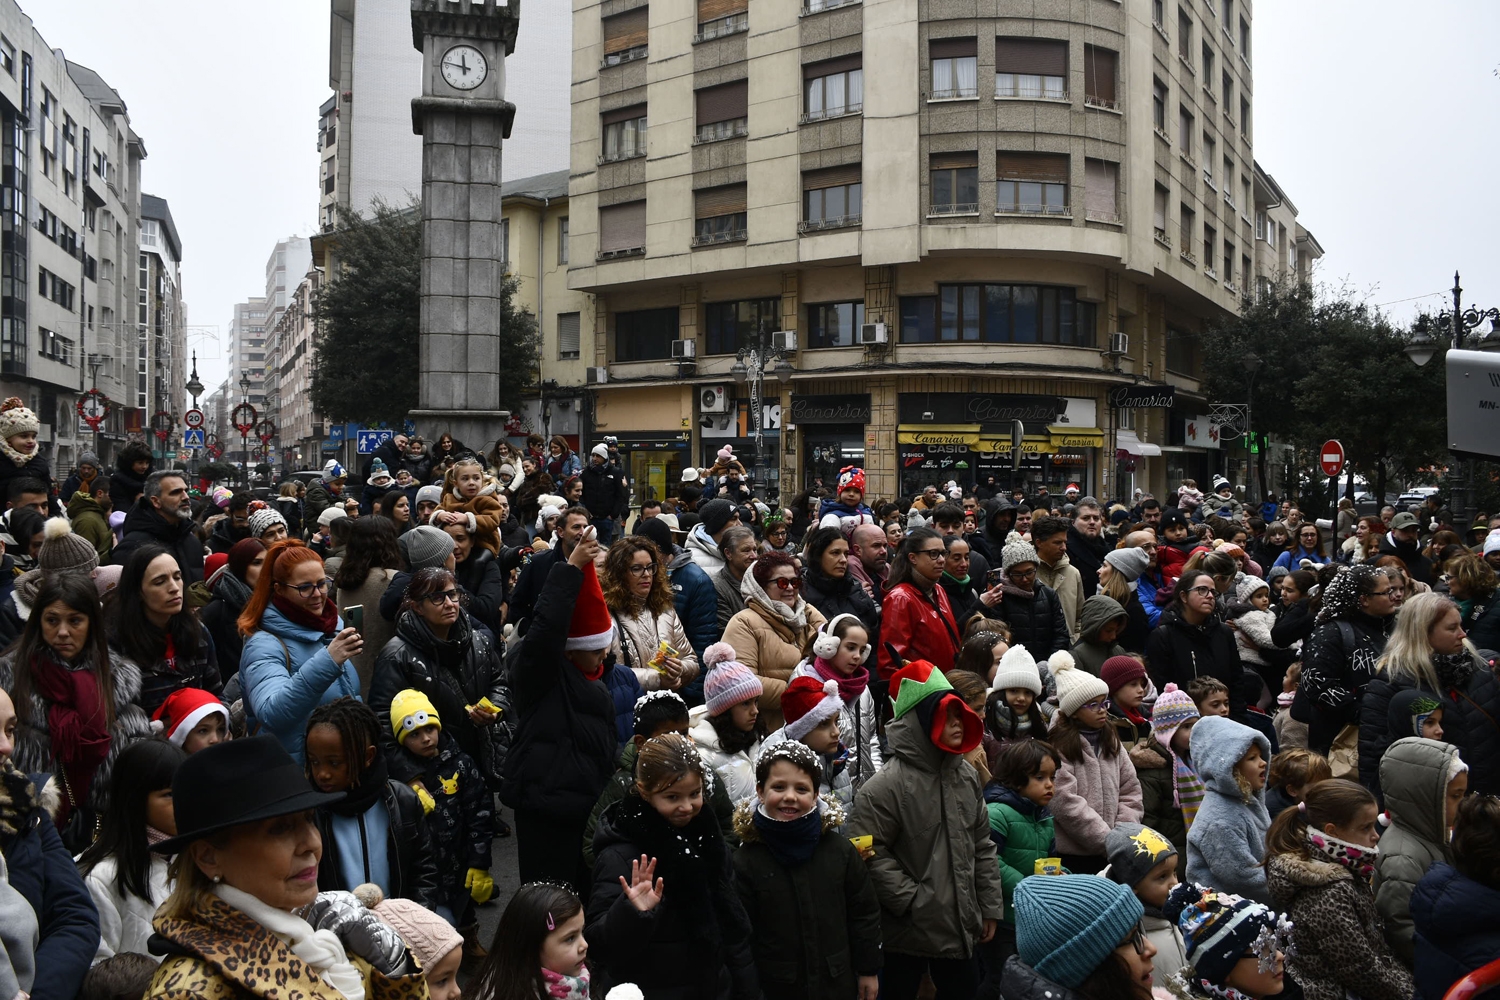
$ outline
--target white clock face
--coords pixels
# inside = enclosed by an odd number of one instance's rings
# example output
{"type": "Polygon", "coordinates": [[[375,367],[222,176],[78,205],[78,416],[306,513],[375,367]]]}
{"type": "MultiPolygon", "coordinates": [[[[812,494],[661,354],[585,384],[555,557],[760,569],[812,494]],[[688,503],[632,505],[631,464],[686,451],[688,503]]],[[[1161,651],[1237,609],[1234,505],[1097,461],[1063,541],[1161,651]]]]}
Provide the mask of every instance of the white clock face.
{"type": "Polygon", "coordinates": [[[442,57],[441,68],[443,78],[452,87],[459,90],[473,90],[486,80],[488,73],[488,63],[484,55],[472,45],[456,45],[448,50],[442,57]]]}

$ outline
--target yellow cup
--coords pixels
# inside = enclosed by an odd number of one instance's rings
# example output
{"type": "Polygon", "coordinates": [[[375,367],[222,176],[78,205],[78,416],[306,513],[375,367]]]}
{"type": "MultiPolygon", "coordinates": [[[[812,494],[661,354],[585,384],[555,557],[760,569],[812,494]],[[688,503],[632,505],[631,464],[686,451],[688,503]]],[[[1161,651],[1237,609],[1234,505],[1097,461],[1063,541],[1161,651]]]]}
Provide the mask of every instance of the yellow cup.
{"type": "Polygon", "coordinates": [[[849,838],[851,843],[859,850],[863,851],[871,849],[873,845],[873,835],[863,835],[849,838]]]}

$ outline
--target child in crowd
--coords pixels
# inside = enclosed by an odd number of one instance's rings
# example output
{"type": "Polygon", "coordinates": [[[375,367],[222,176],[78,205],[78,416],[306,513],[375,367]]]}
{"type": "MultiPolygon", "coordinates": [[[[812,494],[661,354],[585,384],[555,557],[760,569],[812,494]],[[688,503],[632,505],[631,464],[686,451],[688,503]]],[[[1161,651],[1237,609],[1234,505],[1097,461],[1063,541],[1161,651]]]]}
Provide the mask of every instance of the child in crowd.
{"type": "Polygon", "coordinates": [[[413,786],[427,813],[427,823],[439,879],[437,913],[460,929],[475,925],[474,905],[486,903],[494,891],[491,868],[491,844],[494,834],[494,799],[474,761],[460,749],[453,735],[444,732],[438,712],[426,695],[414,688],[398,692],[391,702],[390,722],[402,759],[419,773],[413,786]]]}
{"type": "Polygon", "coordinates": [[[1279,746],[1285,749],[1306,748],[1308,744],[1308,724],[1292,719],[1291,708],[1296,696],[1302,670],[1302,665],[1300,659],[1289,666],[1283,678],[1282,691],[1276,696],[1277,710],[1273,718],[1273,724],[1279,746]]]}
{"type": "Polygon", "coordinates": [[[590,971],[586,963],[589,947],[584,935],[585,914],[580,900],[569,887],[553,882],[533,882],[522,885],[508,903],[500,919],[488,955],[473,984],[470,995],[481,1000],[587,1000],[590,995],[590,971]]]}
{"type": "Polygon", "coordinates": [[[1041,699],[1045,689],[1041,676],[1042,668],[1022,644],[1006,648],[994,671],[984,713],[987,732],[1000,746],[1027,739],[1044,739],[1055,707],[1041,699]]]}
{"type": "Polygon", "coordinates": [[[1196,481],[1192,479],[1184,479],[1178,489],[1178,507],[1190,517],[1200,508],[1204,500],[1204,494],[1197,487],[1196,481]]]}
{"type": "Polygon", "coordinates": [[[126,951],[93,965],[84,978],[76,1000],[133,1000],[145,995],[159,968],[159,961],[150,955],[126,951]]]}
{"type": "Polygon", "coordinates": [[[1100,592],[1085,601],[1079,614],[1079,639],[1071,651],[1077,667],[1100,677],[1103,664],[1112,657],[1129,655],[1127,650],[1116,641],[1128,624],[1128,613],[1116,600],[1100,592]]]}
{"type": "Polygon", "coordinates": [[[1186,874],[1187,833],[1203,800],[1204,786],[1193,766],[1190,745],[1191,732],[1200,717],[1193,700],[1173,683],[1168,683],[1156,701],[1152,713],[1152,739],[1141,742],[1129,753],[1142,787],[1144,823],[1167,837],[1177,851],[1176,875],[1180,881],[1186,874]]]}
{"type": "Polygon", "coordinates": [[[499,529],[505,519],[498,499],[499,485],[493,478],[486,475],[482,461],[469,453],[456,460],[449,474],[445,477],[443,494],[439,507],[431,516],[430,523],[440,528],[447,524],[463,523],[467,526],[477,544],[498,557],[500,545],[499,529]]]}
{"type": "Polygon", "coordinates": [[[1122,744],[1129,750],[1150,737],[1152,732],[1151,720],[1141,711],[1148,691],[1148,681],[1144,664],[1138,658],[1127,655],[1115,655],[1104,661],[1099,674],[1109,691],[1110,702],[1109,721],[1116,729],[1122,744]]]}
{"type": "Polygon", "coordinates": [[[1366,1000],[1411,1000],[1415,987],[1411,974],[1396,960],[1383,936],[1370,882],[1377,853],[1377,806],[1373,793],[1353,781],[1335,778],[1311,785],[1298,809],[1288,809],[1276,818],[1267,837],[1266,878],[1272,895],[1294,923],[1288,969],[1308,1000],[1341,1000],[1354,995],[1366,1000]]]}
{"type": "Polygon", "coordinates": [[[825,681],[837,681],[841,703],[839,730],[850,751],[847,772],[855,794],[865,781],[879,769],[882,763],[875,702],[869,687],[870,675],[866,664],[872,651],[868,630],[854,614],[837,614],[821,627],[811,643],[805,659],[794,670],[792,677],[811,677],[825,681]]]}
{"type": "Polygon", "coordinates": [[[319,890],[350,890],[364,883],[376,884],[387,898],[409,898],[435,911],[440,904],[437,869],[423,804],[411,787],[389,778],[385,755],[380,751],[379,722],[369,707],[347,695],[313,709],[306,732],[305,765],[307,776],[321,793],[346,792],[345,799],[317,808],[315,816],[323,848],[318,874],[319,890]]]}
{"type": "Polygon", "coordinates": [[[1064,866],[1074,873],[1097,873],[1105,864],[1105,842],[1109,831],[1119,822],[1139,822],[1142,816],[1141,785],[1115,727],[1109,724],[1107,707],[1108,686],[1101,679],[1076,668],[1067,654],[1055,654],[1050,661],[1058,687],[1059,706],[1050,741],[1062,757],[1053,804],[1058,844],[1064,866]]]}
{"type": "Polygon", "coordinates": [[[1139,929],[1144,907],[1127,887],[1093,875],[1065,875],[1024,879],[1015,892],[1018,958],[1007,963],[1002,980],[1002,995],[1015,1000],[1093,998],[1116,1000],[1153,1000],[1151,985],[1156,948],[1139,929]]]}
{"type": "Polygon", "coordinates": [[[1390,828],[1381,837],[1373,885],[1377,909],[1384,922],[1385,939],[1398,959],[1410,968],[1414,960],[1413,928],[1409,902],[1416,885],[1434,863],[1448,860],[1448,844],[1458,808],[1468,789],[1468,767],[1453,745],[1419,737],[1405,737],[1392,743],[1380,760],[1379,773],[1390,828]]]}
{"type": "Polygon", "coordinates": [[[705,649],[704,705],[691,708],[689,715],[691,737],[724,785],[732,803],[745,801],[754,795],[754,761],[767,734],[765,721],[760,717],[758,701],[763,691],[761,679],[748,668],[735,660],[735,651],[729,643],[717,642],[705,649]]]}
{"type": "Polygon", "coordinates": [[[1169,895],[1180,883],[1178,876],[1179,851],[1158,831],[1137,823],[1120,823],[1112,830],[1106,840],[1109,865],[1103,874],[1112,880],[1128,887],[1141,902],[1144,910],[1141,926],[1148,940],[1156,947],[1157,955],[1154,960],[1153,981],[1157,986],[1166,986],[1170,978],[1188,962],[1184,940],[1175,920],[1166,916],[1169,895]]]}
{"type": "Polygon", "coordinates": [[[863,469],[853,466],[841,468],[838,478],[835,497],[825,497],[821,502],[818,512],[818,527],[837,527],[847,539],[857,526],[876,523],[873,512],[864,502],[866,476],[863,469]]]}
{"type": "Polygon", "coordinates": [[[881,995],[887,1000],[915,999],[924,973],[930,973],[939,996],[972,997],[978,985],[974,947],[992,937],[1005,905],[995,845],[989,835],[989,820],[976,772],[964,764],[963,756],[981,744],[983,722],[955,692],[943,673],[928,661],[907,662],[890,680],[894,718],[885,729],[892,758],[863,788],[851,833],[871,835],[875,854],[867,863],[882,910],[884,966],[881,995]]]}
{"type": "Polygon", "coordinates": [[[172,743],[190,754],[230,738],[229,726],[230,716],[229,710],[220,699],[209,692],[198,688],[181,688],[170,694],[153,715],[152,729],[172,743]]]}
{"type": "Polygon", "coordinates": [[[1187,963],[1168,974],[1167,989],[1178,1000],[1222,1000],[1227,997],[1257,1000],[1281,994],[1285,988],[1285,962],[1293,929],[1286,916],[1275,912],[1266,905],[1194,883],[1183,883],[1173,890],[1167,901],[1165,913],[1177,924],[1185,944],[1187,963]]]}
{"type": "Polygon", "coordinates": [[[1270,754],[1269,741],[1248,727],[1219,716],[1205,716],[1194,726],[1190,736],[1191,756],[1206,793],[1188,834],[1188,880],[1264,902],[1270,899],[1262,863],[1265,856],[1266,833],[1271,823],[1265,804],[1265,783],[1270,754]]]}
{"type": "Polygon", "coordinates": [[[1160,523],[1161,541],[1158,546],[1158,567],[1163,579],[1164,586],[1158,590],[1157,604],[1165,604],[1171,597],[1171,587],[1181,575],[1190,554],[1200,543],[1190,534],[1187,519],[1182,510],[1168,507],[1163,511],[1160,523]]]}
{"type": "MultiPolygon", "coordinates": [[[[599,817],[608,806],[625,797],[634,782],[635,765],[640,746],[648,739],[673,733],[683,736],[689,736],[689,710],[680,695],[673,691],[657,690],[645,694],[636,701],[633,712],[633,732],[620,751],[617,768],[591,812],[585,831],[582,851],[585,864],[591,869],[595,860],[593,841],[599,817]]],[[[713,814],[731,846],[738,843],[732,832],[734,804],[729,798],[724,781],[710,780],[706,792],[707,806],[713,814]]]]}
{"type": "Polygon", "coordinates": [[[739,896],[749,917],[759,986],[763,996],[780,998],[873,997],[879,991],[878,975],[881,967],[880,908],[868,872],[855,847],[838,832],[845,819],[841,809],[816,791],[826,783],[819,756],[803,743],[789,740],[767,747],[756,764],[756,802],[743,802],[736,811],[736,828],[743,845],[734,853],[733,864],[739,896]],[[825,960],[831,954],[847,957],[838,964],[825,960]]]}
{"type": "Polygon", "coordinates": [[[842,705],[836,680],[824,681],[810,677],[794,677],[783,692],[780,703],[785,725],[765,739],[760,754],[785,741],[799,742],[813,750],[819,757],[822,780],[819,793],[836,801],[845,816],[852,811],[854,794],[847,768],[851,754],[841,740],[839,723],[842,705]]]}
{"type": "Polygon", "coordinates": [[[1054,822],[1050,810],[1060,758],[1055,749],[1038,739],[1009,743],[1000,752],[994,778],[984,790],[991,837],[996,846],[1006,909],[993,939],[980,947],[985,970],[979,996],[988,1000],[999,996],[1000,980],[1005,962],[1015,951],[1015,918],[1012,898],[1019,881],[1036,873],[1037,860],[1055,856],[1054,822]]]}
{"type": "Polygon", "coordinates": [[[588,903],[585,936],[592,941],[593,994],[600,995],[617,983],[634,983],[649,996],[717,996],[720,983],[728,981],[732,997],[758,996],[750,941],[751,927],[734,887],[728,848],[714,818],[703,811],[707,766],[690,739],[670,734],[645,741],[638,752],[635,784],[628,796],[604,810],[596,830],[594,880],[588,903]]]}
{"type": "Polygon", "coordinates": [[[1227,685],[1216,677],[1205,675],[1201,675],[1190,681],[1187,690],[1202,717],[1217,716],[1228,717],[1230,710],[1230,695],[1227,685]]]}
{"type": "MultiPolygon", "coordinates": [[[[1288,663],[1289,651],[1278,648],[1270,636],[1277,619],[1270,609],[1271,595],[1269,584],[1262,578],[1246,574],[1237,582],[1226,620],[1233,631],[1241,662],[1248,673],[1253,671],[1261,678],[1279,673],[1288,663]]],[[[1250,699],[1250,704],[1260,704],[1261,698],[1250,699]]]]}
{"type": "Polygon", "coordinates": [[[1410,906],[1414,929],[1415,977],[1421,998],[1442,998],[1457,980],[1500,956],[1500,796],[1466,796],[1457,807],[1451,842],[1452,863],[1437,862],[1424,875],[1411,895],[1410,906]]]}
{"type": "Polygon", "coordinates": [[[372,908],[381,921],[396,930],[421,969],[427,984],[430,1000],[460,1000],[461,989],[457,979],[463,956],[463,938],[443,917],[424,908],[409,899],[384,899],[372,908]]]}
{"type": "Polygon", "coordinates": [[[1387,710],[1389,731],[1393,739],[1408,737],[1419,737],[1443,742],[1445,733],[1442,725],[1445,713],[1445,700],[1419,688],[1407,688],[1394,695],[1390,700],[1387,710]]]}
{"type": "Polygon", "coordinates": [[[1305,748],[1295,748],[1281,751],[1272,757],[1267,776],[1266,804],[1268,813],[1273,821],[1285,809],[1298,805],[1303,799],[1307,786],[1334,777],[1328,760],[1320,754],[1305,748]]]}
{"type": "MultiPolygon", "coordinates": [[[[955,669],[945,672],[957,695],[982,719],[985,713],[988,694],[988,683],[984,677],[971,671],[955,669]]],[[[990,782],[992,774],[988,761],[991,746],[995,744],[983,730],[981,744],[965,755],[965,759],[976,769],[982,787],[990,782]]]]}

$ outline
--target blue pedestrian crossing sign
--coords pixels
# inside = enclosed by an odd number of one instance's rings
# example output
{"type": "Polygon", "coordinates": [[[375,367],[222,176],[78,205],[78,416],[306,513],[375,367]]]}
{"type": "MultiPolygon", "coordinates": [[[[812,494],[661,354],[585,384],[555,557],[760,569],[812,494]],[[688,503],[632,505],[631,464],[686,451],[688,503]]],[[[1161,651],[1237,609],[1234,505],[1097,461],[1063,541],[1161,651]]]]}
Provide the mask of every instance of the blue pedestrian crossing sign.
{"type": "Polygon", "coordinates": [[[184,431],[183,438],[183,447],[187,449],[201,449],[205,447],[205,430],[201,428],[194,429],[190,428],[184,431]]]}

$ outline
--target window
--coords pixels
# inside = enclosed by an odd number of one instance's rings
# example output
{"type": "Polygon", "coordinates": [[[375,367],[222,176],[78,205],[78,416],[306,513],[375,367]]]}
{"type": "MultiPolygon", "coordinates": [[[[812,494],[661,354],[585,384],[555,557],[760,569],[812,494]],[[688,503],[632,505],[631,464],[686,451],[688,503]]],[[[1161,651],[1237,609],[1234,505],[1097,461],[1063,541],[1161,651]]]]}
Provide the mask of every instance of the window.
{"type": "Polygon", "coordinates": [[[913,296],[900,298],[901,343],[979,342],[998,343],[1037,343],[1087,347],[1094,347],[1097,310],[1093,303],[1079,301],[1073,288],[1031,285],[995,284],[972,284],[964,285],[939,285],[937,296],[913,296]]]}
{"type": "Polygon", "coordinates": [[[1164,7],[1164,0],[1151,0],[1151,13],[1153,25],[1159,28],[1165,28],[1164,7]]]}
{"type": "Polygon", "coordinates": [[[1252,203],[1252,192],[1250,176],[1246,173],[1242,173],[1240,178],[1241,182],[1241,192],[1242,200],[1239,206],[1242,215],[1248,212],[1252,203]]]}
{"type": "Polygon", "coordinates": [[[997,212],[1006,213],[1068,215],[1069,158],[1065,154],[997,153],[997,212]]]}
{"type": "Polygon", "coordinates": [[[978,212],[977,152],[959,152],[955,153],[933,153],[930,158],[930,212],[935,215],[972,214],[978,212]]]}
{"type": "Polygon", "coordinates": [[[510,219],[502,219],[500,223],[499,244],[499,259],[503,269],[508,271],[510,267],[510,258],[509,254],[510,242],[510,219]]]}
{"type": "Polygon", "coordinates": [[[805,103],[804,122],[861,112],[863,102],[863,86],[861,56],[856,55],[840,59],[804,66],[804,89],[805,103]]]}
{"type": "Polygon", "coordinates": [[[1203,176],[1207,185],[1216,190],[1213,173],[1216,156],[1216,141],[1211,133],[1206,131],[1202,134],[1203,170],[1203,176]]]}
{"type": "Polygon", "coordinates": [[[759,333],[779,331],[781,302],[778,297],[727,302],[709,303],[704,306],[706,354],[733,354],[742,347],[751,347],[756,344],[759,333]]]}
{"type": "Polygon", "coordinates": [[[977,40],[973,38],[952,38],[948,39],[935,39],[930,42],[931,74],[931,88],[930,99],[936,100],[968,98],[977,98],[977,40]]]}
{"type": "Polygon", "coordinates": [[[580,312],[557,314],[558,357],[562,360],[578,359],[580,355],[580,312]]]}
{"type": "Polygon", "coordinates": [[[1168,370],[1196,377],[1198,370],[1198,348],[1196,335],[1167,326],[1166,361],[1168,370]]]}
{"type": "Polygon", "coordinates": [[[1188,68],[1192,70],[1192,42],[1193,22],[1191,16],[1183,9],[1179,7],[1178,16],[1178,29],[1179,33],[1177,51],[1180,59],[1187,64],[1188,68]]]}
{"type": "Polygon", "coordinates": [[[1240,99],[1240,116],[1239,127],[1240,135],[1247,140],[1250,138],[1251,133],[1250,112],[1251,108],[1249,99],[1243,96],[1240,99]]]}
{"type": "Polygon", "coordinates": [[[1085,105],[1113,109],[1117,108],[1117,72],[1118,56],[1115,51],[1091,45],[1084,45],[1085,87],[1085,105]]]}
{"type": "Polygon", "coordinates": [[[748,26],[748,0],[697,0],[698,40],[703,41],[746,30],[748,26]]]}
{"type": "Polygon", "coordinates": [[[1203,230],[1203,255],[1202,262],[1205,269],[1212,276],[1214,272],[1215,252],[1217,245],[1217,233],[1215,227],[1205,223],[1203,230]]]}
{"type": "Polygon", "coordinates": [[[16,75],[15,63],[16,47],[6,36],[0,35],[0,68],[13,77],[16,75]]]}
{"type": "Polygon", "coordinates": [[[1242,17],[1239,20],[1239,46],[1241,58],[1249,63],[1251,59],[1251,36],[1249,23],[1242,17]]]}
{"type": "MultiPolygon", "coordinates": [[[[1201,45],[1202,67],[1205,88],[1211,88],[1212,75],[1214,75],[1215,53],[1206,40],[1201,45]]],[[[1208,91],[1211,97],[1211,90],[1208,91]]]]}
{"type": "Polygon", "coordinates": [[[643,252],[646,244],[646,200],[640,200],[601,208],[599,214],[599,255],[604,256],[643,252]]]}
{"type": "Polygon", "coordinates": [[[1154,188],[1153,221],[1155,238],[1170,246],[1167,233],[1167,218],[1169,190],[1158,183],[1154,188]]]}
{"type": "Polygon", "coordinates": [[[1223,0],[1223,11],[1222,22],[1224,34],[1230,37],[1231,45],[1233,41],[1231,26],[1233,22],[1234,4],[1234,0],[1223,0]]]}
{"type": "Polygon", "coordinates": [[[1181,155],[1191,159],[1193,147],[1192,141],[1193,137],[1195,120],[1194,116],[1185,106],[1179,105],[1179,142],[1181,155]]]}
{"type": "Polygon", "coordinates": [[[38,353],[42,356],[66,365],[72,365],[74,343],[71,339],[59,335],[52,331],[38,327],[38,353]]]}
{"type": "Polygon", "coordinates": [[[1235,207],[1233,199],[1234,182],[1235,174],[1234,161],[1230,156],[1226,155],[1223,160],[1223,172],[1221,178],[1221,185],[1225,200],[1231,208],[1235,207]]]}
{"type": "Polygon", "coordinates": [[[649,23],[648,7],[643,6],[611,17],[604,18],[602,22],[604,38],[604,66],[614,66],[646,57],[648,53],[649,23]]]}
{"type": "Polygon", "coordinates": [[[671,307],[616,313],[615,318],[615,361],[622,362],[669,359],[671,355],[671,343],[679,335],[679,320],[678,307],[671,307]]]}
{"type": "Polygon", "coordinates": [[[1154,126],[1157,132],[1165,136],[1167,123],[1166,116],[1166,108],[1168,96],[1167,86],[1159,79],[1154,78],[1153,85],[1153,116],[1154,126]]]}
{"type": "Polygon", "coordinates": [[[1223,243],[1223,280],[1226,285],[1232,285],[1234,276],[1234,265],[1237,254],[1235,245],[1226,238],[1223,243]]]}
{"type": "Polygon", "coordinates": [[[803,174],[803,222],[801,229],[805,232],[860,224],[862,217],[862,193],[861,164],[846,166],[803,174]]]}
{"type": "Polygon", "coordinates": [[[1222,105],[1225,115],[1231,114],[1233,107],[1234,83],[1233,78],[1227,70],[1223,72],[1221,80],[1221,89],[1222,105]]]}
{"type": "Polygon", "coordinates": [[[748,81],[742,80],[695,91],[697,129],[695,142],[709,142],[746,135],[747,128],[748,81]]]}
{"type": "Polygon", "coordinates": [[[1241,260],[1240,283],[1242,292],[1248,291],[1249,283],[1252,271],[1252,265],[1251,258],[1247,255],[1241,254],[1241,260]]]}
{"type": "Polygon", "coordinates": [[[1181,249],[1181,253],[1191,258],[1194,243],[1195,223],[1195,214],[1192,208],[1185,203],[1180,203],[1180,238],[1179,245],[1181,249]]]}
{"type": "Polygon", "coordinates": [[[602,162],[607,163],[646,155],[646,140],[647,118],[645,105],[637,105],[605,113],[601,118],[603,130],[602,162]]]}
{"type": "Polygon", "coordinates": [[[807,348],[855,347],[857,331],[864,322],[865,308],[863,301],[811,305],[807,306],[807,327],[808,331],[807,348]]]}
{"type": "Polygon", "coordinates": [[[569,218],[565,216],[558,219],[558,263],[565,265],[569,263],[569,218]]]}
{"type": "Polygon", "coordinates": [[[1067,41],[1029,38],[996,38],[996,98],[1066,99],[1068,95],[1067,79],[1068,45],[1067,41]]]}
{"type": "Polygon", "coordinates": [[[747,236],[746,185],[742,183],[695,191],[695,234],[693,244],[698,246],[745,240],[747,236]]]}
{"type": "Polygon", "coordinates": [[[1117,198],[1119,168],[1117,163],[1098,159],[1085,159],[1085,199],[1086,217],[1093,221],[1116,222],[1120,221],[1117,198]]]}
{"type": "Polygon", "coordinates": [[[75,286],[51,273],[45,268],[39,268],[38,289],[39,296],[55,303],[70,311],[74,310],[76,290],[75,286]]]}

